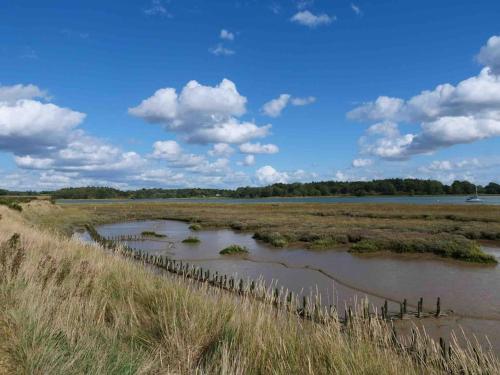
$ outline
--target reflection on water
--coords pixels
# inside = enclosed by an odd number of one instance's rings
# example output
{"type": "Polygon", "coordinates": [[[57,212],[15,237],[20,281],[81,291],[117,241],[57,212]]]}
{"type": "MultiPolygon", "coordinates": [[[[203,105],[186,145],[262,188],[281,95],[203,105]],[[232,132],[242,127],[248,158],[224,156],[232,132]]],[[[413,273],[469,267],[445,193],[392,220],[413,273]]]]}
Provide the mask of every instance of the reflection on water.
{"type": "MultiPolygon", "coordinates": [[[[385,299],[397,302],[407,298],[410,305],[415,305],[420,296],[424,298],[424,308],[434,309],[437,296],[441,297],[443,309],[451,309],[456,313],[453,317],[444,319],[430,319],[422,321],[428,331],[447,338],[451,329],[456,329],[458,323],[466,330],[480,336],[487,335],[496,349],[500,352],[500,266],[481,266],[432,258],[418,258],[399,256],[357,256],[341,250],[315,251],[300,249],[277,249],[255,241],[251,234],[222,230],[191,232],[186,223],[166,220],[130,222],[99,226],[98,231],[104,236],[137,235],[146,230],[168,235],[164,240],[141,241],[129,242],[129,246],[156,254],[166,255],[173,259],[186,261],[223,274],[236,274],[240,277],[255,279],[261,276],[268,282],[274,280],[278,285],[297,293],[306,294],[320,292],[324,304],[336,304],[342,311],[345,304],[350,304],[366,295],[375,306],[381,306],[385,299]],[[221,256],[218,251],[231,244],[244,245],[250,250],[246,258],[221,256]],[[182,240],[194,234],[202,241],[198,244],[182,244],[182,240]]],[[[485,248],[491,253],[500,259],[500,249],[485,248]]],[[[392,310],[398,311],[399,306],[393,303],[392,310]]]]}

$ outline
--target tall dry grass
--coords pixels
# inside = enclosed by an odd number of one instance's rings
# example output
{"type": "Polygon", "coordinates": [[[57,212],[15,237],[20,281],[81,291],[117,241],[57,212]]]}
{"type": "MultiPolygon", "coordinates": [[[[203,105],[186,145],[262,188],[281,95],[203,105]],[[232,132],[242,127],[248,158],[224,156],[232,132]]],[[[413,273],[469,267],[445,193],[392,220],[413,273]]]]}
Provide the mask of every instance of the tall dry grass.
{"type": "Polygon", "coordinates": [[[394,343],[391,328],[376,319],[369,321],[354,319],[348,329],[334,320],[322,325],[303,321],[295,316],[245,297],[236,297],[215,289],[188,282],[180,278],[170,278],[153,273],[145,267],[95,246],[87,245],[60,235],[52,231],[35,227],[23,219],[19,213],[0,207],[0,336],[0,373],[15,374],[266,374],[437,374],[445,373],[480,374],[500,373],[500,363],[489,353],[476,352],[471,348],[464,350],[454,349],[450,361],[444,361],[440,348],[427,337],[417,336],[412,351],[402,350],[394,343]]]}

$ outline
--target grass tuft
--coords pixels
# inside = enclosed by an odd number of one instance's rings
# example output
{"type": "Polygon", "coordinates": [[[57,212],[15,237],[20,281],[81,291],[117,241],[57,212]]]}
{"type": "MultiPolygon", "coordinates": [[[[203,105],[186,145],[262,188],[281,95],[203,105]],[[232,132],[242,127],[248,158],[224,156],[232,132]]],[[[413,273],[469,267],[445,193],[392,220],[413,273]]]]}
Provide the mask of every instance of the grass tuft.
{"type": "Polygon", "coordinates": [[[201,240],[197,237],[191,236],[189,237],[188,237],[182,241],[183,243],[192,244],[197,244],[201,242],[201,240]]]}
{"type": "Polygon", "coordinates": [[[140,234],[144,237],[148,237],[163,238],[168,237],[164,234],[160,234],[153,231],[144,231],[140,234]]]}
{"type": "Polygon", "coordinates": [[[397,239],[364,239],[352,245],[351,251],[361,253],[372,253],[382,251],[389,251],[399,253],[431,253],[442,257],[477,263],[492,264],[496,264],[497,260],[494,256],[484,253],[479,246],[475,243],[459,237],[443,237],[438,239],[420,238],[406,239],[404,242],[397,239]]]}
{"type": "Polygon", "coordinates": [[[270,244],[275,247],[283,247],[287,246],[289,242],[288,242],[287,238],[280,233],[278,232],[269,232],[263,231],[265,232],[256,232],[253,237],[254,238],[270,244]]]}
{"type": "Polygon", "coordinates": [[[231,245],[223,249],[219,252],[222,255],[230,255],[241,254],[245,254],[249,252],[247,248],[246,247],[234,244],[235,245],[231,245]]]}
{"type": "Polygon", "coordinates": [[[194,223],[189,226],[190,231],[191,230],[194,231],[198,231],[202,229],[202,226],[201,225],[197,223],[194,223]]]}

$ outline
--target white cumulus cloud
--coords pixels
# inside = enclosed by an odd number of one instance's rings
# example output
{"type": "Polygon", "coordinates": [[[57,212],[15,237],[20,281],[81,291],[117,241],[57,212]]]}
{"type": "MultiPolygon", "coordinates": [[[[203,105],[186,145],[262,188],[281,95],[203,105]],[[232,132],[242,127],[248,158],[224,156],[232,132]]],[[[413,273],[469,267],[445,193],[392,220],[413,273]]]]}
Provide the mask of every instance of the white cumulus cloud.
{"type": "Polygon", "coordinates": [[[361,121],[382,121],[379,125],[371,126],[360,141],[362,152],[388,159],[405,159],[417,154],[429,154],[439,149],[459,144],[471,143],[484,139],[500,136],[500,75],[497,70],[500,65],[500,54],[497,50],[500,43],[500,37],[492,37],[481,50],[478,60],[487,66],[478,75],[464,80],[455,85],[447,83],[438,86],[432,90],[427,90],[407,100],[383,96],[356,108],[347,114],[348,118],[361,121]],[[420,130],[405,134],[400,134],[398,123],[419,124],[420,130]],[[385,132],[378,131],[383,127],[387,128],[385,132]]]}
{"type": "Polygon", "coordinates": [[[198,166],[202,163],[205,162],[205,158],[202,156],[189,153],[184,153],[181,146],[175,141],[170,140],[166,141],[158,141],[153,144],[153,152],[152,156],[157,159],[163,159],[167,161],[170,167],[180,168],[193,167],[198,166]]]}
{"type": "Polygon", "coordinates": [[[374,163],[373,162],[371,159],[367,159],[357,158],[359,159],[354,159],[352,162],[352,166],[355,168],[361,168],[365,167],[370,166],[374,163]]]}
{"type": "Polygon", "coordinates": [[[236,86],[232,81],[225,79],[215,87],[201,85],[195,81],[190,81],[178,95],[174,88],[166,88],[158,90],[150,97],[142,101],[140,105],[129,109],[129,113],[134,116],[139,117],[149,122],[162,124],[167,130],[182,134],[187,142],[204,144],[209,143],[243,143],[255,138],[262,138],[269,134],[271,125],[259,126],[250,121],[243,122],[238,119],[246,112],[246,105],[247,99],[238,92],[236,86]]]}
{"type": "Polygon", "coordinates": [[[274,154],[279,152],[279,147],[273,144],[250,143],[246,143],[242,144],[239,146],[240,152],[248,154],[274,154]]]}
{"type": "Polygon", "coordinates": [[[490,67],[491,71],[495,74],[500,75],[500,36],[492,36],[488,41],[486,45],[482,47],[477,57],[478,61],[482,64],[490,67]]]}
{"type": "Polygon", "coordinates": [[[38,101],[29,99],[21,99],[14,102],[0,102],[0,150],[4,150],[12,152],[18,155],[30,153],[41,153],[54,148],[62,147],[71,131],[81,123],[85,118],[85,114],[78,112],[49,103],[42,103],[38,101]]]}
{"type": "Polygon", "coordinates": [[[246,155],[242,162],[239,164],[245,166],[250,166],[255,164],[255,156],[253,155],[246,155]]]}
{"type": "Polygon", "coordinates": [[[235,38],[235,34],[225,29],[223,29],[220,31],[220,35],[219,35],[221,39],[226,40],[233,41],[235,38]]]}
{"type": "Polygon", "coordinates": [[[326,25],[330,23],[335,20],[335,17],[332,17],[324,13],[318,14],[316,15],[308,10],[304,10],[296,13],[291,19],[291,21],[311,28],[315,28],[322,25],[326,25]]]}
{"type": "Polygon", "coordinates": [[[235,51],[231,49],[226,47],[222,44],[217,44],[216,46],[209,49],[209,52],[217,56],[230,56],[235,54],[235,51]]]}
{"type": "Polygon", "coordinates": [[[311,104],[315,102],[316,100],[317,99],[313,96],[310,96],[306,97],[302,97],[304,98],[298,97],[293,97],[291,100],[291,104],[294,106],[303,106],[311,104]]]}
{"type": "Polygon", "coordinates": [[[33,99],[38,98],[45,99],[49,99],[47,91],[41,90],[38,86],[31,84],[26,85],[20,84],[9,86],[0,86],[0,102],[15,102],[22,99],[33,99]]]}
{"type": "Polygon", "coordinates": [[[357,5],[353,3],[350,4],[350,5],[353,12],[357,15],[361,15],[362,13],[361,8],[357,5]]]}
{"type": "Polygon", "coordinates": [[[277,183],[286,183],[289,179],[289,175],[285,172],[280,172],[271,166],[269,164],[258,169],[255,174],[257,181],[261,184],[267,185],[277,183]]]}
{"type": "Polygon", "coordinates": [[[234,153],[234,149],[228,144],[224,143],[217,143],[213,145],[212,149],[207,152],[211,156],[228,157],[234,153]]]}
{"type": "Polygon", "coordinates": [[[316,98],[312,96],[306,97],[293,97],[289,94],[282,94],[277,98],[273,99],[264,104],[262,108],[262,112],[266,115],[270,117],[279,117],[283,111],[287,106],[290,102],[294,106],[303,106],[311,104],[315,102],[316,98]]]}
{"type": "Polygon", "coordinates": [[[287,94],[281,94],[278,98],[274,99],[271,100],[263,105],[262,110],[265,115],[272,117],[276,117],[280,116],[283,110],[287,105],[291,97],[291,95],[287,94]]]}

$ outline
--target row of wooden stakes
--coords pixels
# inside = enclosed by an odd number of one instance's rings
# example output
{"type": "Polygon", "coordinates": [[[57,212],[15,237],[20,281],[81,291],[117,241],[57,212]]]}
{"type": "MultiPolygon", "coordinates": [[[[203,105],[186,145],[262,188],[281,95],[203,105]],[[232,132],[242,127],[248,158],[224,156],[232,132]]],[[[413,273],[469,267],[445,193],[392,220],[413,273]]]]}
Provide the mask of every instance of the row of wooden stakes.
{"type": "MultiPolygon", "coordinates": [[[[344,309],[344,317],[340,318],[340,313],[334,305],[323,306],[319,295],[299,296],[278,287],[272,282],[268,287],[263,280],[246,280],[222,274],[191,265],[185,262],[170,259],[165,256],[149,254],[141,250],[129,247],[120,241],[116,241],[115,237],[107,238],[99,234],[95,228],[89,225],[86,228],[92,239],[105,247],[116,250],[120,249],[125,256],[162,269],[167,272],[213,286],[224,290],[242,295],[247,295],[260,300],[269,302],[278,307],[284,307],[289,311],[294,311],[299,316],[310,320],[319,321],[335,318],[344,323],[348,323],[353,316],[352,309],[349,307],[344,309]]],[[[437,317],[448,315],[441,310],[441,300],[438,296],[435,311],[423,311],[423,298],[418,299],[416,311],[410,311],[407,299],[400,303],[399,311],[393,313],[389,309],[389,304],[387,299],[380,308],[380,315],[375,308],[371,312],[367,299],[362,308],[364,318],[370,319],[374,316],[386,320],[437,317]]]]}
{"type": "MultiPolygon", "coordinates": [[[[333,304],[327,307],[321,305],[321,296],[302,296],[301,304],[299,296],[279,288],[274,285],[266,286],[264,280],[244,280],[229,276],[191,265],[185,262],[170,259],[165,256],[148,254],[144,251],[129,247],[122,243],[111,240],[100,235],[95,228],[89,225],[86,228],[92,239],[103,247],[120,253],[124,256],[155,267],[170,273],[233,293],[246,296],[272,305],[276,308],[292,313],[303,319],[318,323],[325,323],[330,320],[334,319],[343,324],[348,330],[353,321],[360,318],[370,323],[372,319],[379,319],[385,321],[391,321],[398,319],[437,317],[446,315],[441,310],[441,299],[437,297],[436,310],[432,312],[423,312],[423,298],[418,299],[416,311],[409,311],[406,298],[400,304],[399,312],[389,312],[389,304],[387,299],[380,309],[382,313],[378,314],[375,308],[371,313],[367,299],[363,299],[361,307],[345,307],[343,319],[333,304]]],[[[423,358],[419,342],[417,331],[413,328],[408,346],[404,344],[397,336],[395,326],[392,324],[392,341],[394,346],[400,350],[414,354],[418,360],[426,361],[427,345],[423,350],[423,358]]],[[[453,353],[451,345],[447,345],[443,338],[439,338],[439,348],[442,367],[446,370],[453,353]]]]}

